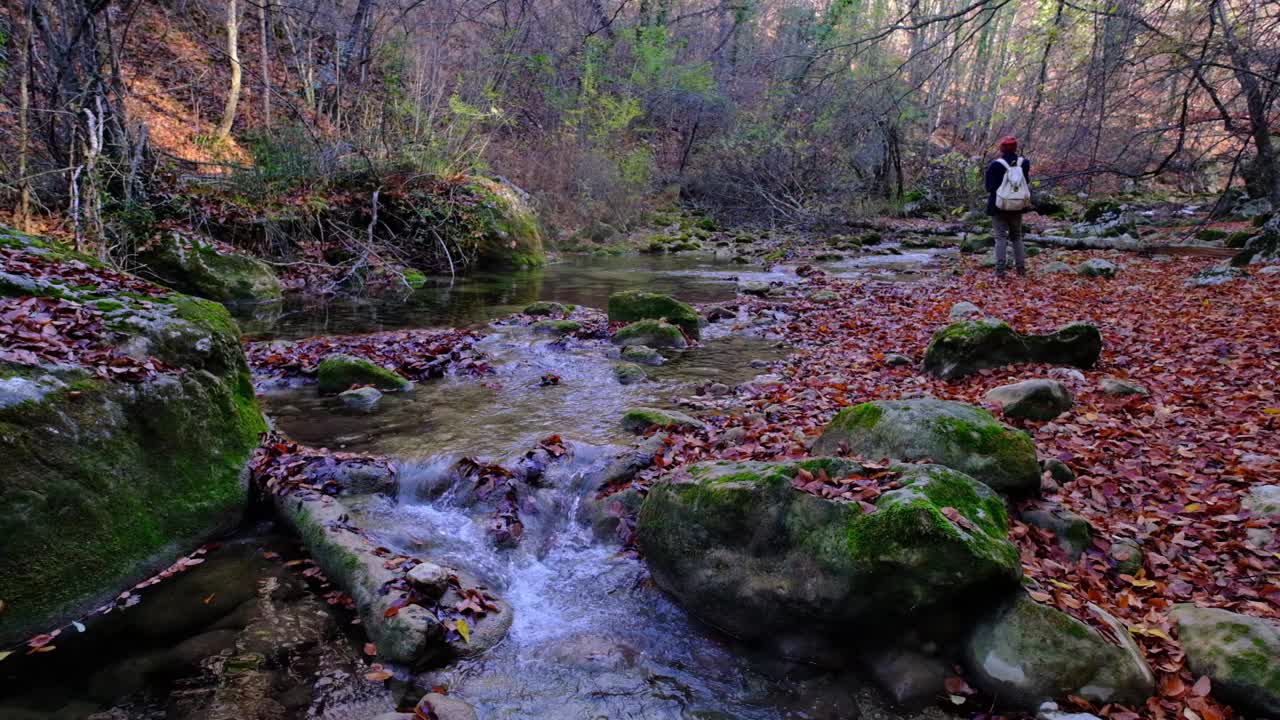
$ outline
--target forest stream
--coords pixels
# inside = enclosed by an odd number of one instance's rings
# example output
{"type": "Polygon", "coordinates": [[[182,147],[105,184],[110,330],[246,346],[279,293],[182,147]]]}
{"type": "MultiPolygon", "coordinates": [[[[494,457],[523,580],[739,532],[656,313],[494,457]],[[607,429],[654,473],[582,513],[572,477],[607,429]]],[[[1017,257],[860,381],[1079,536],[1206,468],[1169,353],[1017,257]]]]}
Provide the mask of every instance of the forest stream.
{"type": "MultiPolygon", "coordinates": [[[[623,258],[572,257],[541,272],[435,280],[406,299],[329,301],[295,298],[273,308],[239,308],[242,327],[249,338],[272,340],[423,327],[474,327],[486,335],[477,345],[491,359],[493,374],[482,377],[448,377],[419,384],[411,393],[389,394],[372,413],[354,411],[311,387],[261,384],[258,396],[277,429],[306,446],[390,455],[400,470],[398,495],[370,494],[349,503],[353,519],[377,544],[396,553],[421,554],[473,574],[514,608],[514,622],[505,640],[485,654],[418,675],[393,666],[390,684],[368,682],[353,614],[331,604],[291,568],[302,562],[301,549],[264,516],[203,554],[201,565],[165,581],[134,606],[101,618],[83,636],[66,638],[33,676],[9,675],[10,689],[25,688],[0,708],[4,720],[88,717],[149,718],[243,718],[247,708],[282,718],[372,718],[437,687],[469,703],[487,720],[609,718],[774,720],[897,717],[866,681],[773,657],[761,657],[693,619],[649,581],[643,562],[591,528],[592,474],[634,439],[617,425],[624,410],[639,405],[674,408],[695,401],[703,385],[749,383],[788,351],[768,328],[718,323],[704,329],[702,342],[650,370],[649,382],[621,386],[613,380],[612,362],[597,346],[535,334],[526,326],[487,324],[539,299],[602,308],[611,293],[634,288],[667,292],[694,303],[731,301],[741,280],[797,282],[794,266],[751,272],[711,257],[639,256],[623,258]],[[498,461],[514,458],[550,434],[562,437],[569,453],[543,475],[534,513],[524,513],[524,540],[514,549],[495,548],[470,487],[446,471],[463,455],[498,461]],[[288,656],[281,669],[247,681],[232,666],[245,661],[245,634],[254,635],[258,656],[288,656]],[[247,627],[236,620],[255,606],[260,617],[247,627]],[[538,380],[549,373],[561,380],[546,388],[538,380]],[[338,638],[316,644],[311,636],[338,638]]],[[[939,263],[929,252],[828,268],[873,280],[902,280],[939,263]]]]}

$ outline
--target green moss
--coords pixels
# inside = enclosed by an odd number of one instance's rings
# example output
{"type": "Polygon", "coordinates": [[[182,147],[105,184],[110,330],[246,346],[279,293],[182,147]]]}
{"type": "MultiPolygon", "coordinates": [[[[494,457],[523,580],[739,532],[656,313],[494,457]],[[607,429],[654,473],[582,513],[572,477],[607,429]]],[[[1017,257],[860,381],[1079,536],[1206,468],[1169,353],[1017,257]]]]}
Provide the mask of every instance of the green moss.
{"type": "Polygon", "coordinates": [[[614,336],[614,342],[623,345],[643,345],[656,348],[686,348],[687,343],[679,328],[659,320],[641,320],[630,324],[618,330],[614,336]]]}
{"type": "Polygon", "coordinates": [[[96,300],[91,303],[96,309],[104,313],[122,309],[126,307],[124,303],[114,300],[100,299],[102,300],[96,300]]]}
{"type": "Polygon", "coordinates": [[[204,329],[217,333],[238,338],[240,334],[238,326],[230,314],[224,306],[214,301],[178,294],[169,298],[177,309],[178,316],[204,329]]]}
{"type": "Polygon", "coordinates": [[[623,415],[620,423],[623,428],[633,433],[641,433],[652,427],[670,427],[701,428],[705,425],[700,421],[683,413],[652,408],[632,408],[623,415]]]}
{"type": "Polygon", "coordinates": [[[566,335],[579,330],[582,328],[581,323],[571,320],[543,320],[536,323],[532,326],[535,332],[559,335],[566,335]]]}
{"type": "Polygon", "coordinates": [[[851,431],[859,431],[871,429],[878,423],[884,413],[883,409],[874,403],[864,403],[859,405],[843,409],[832,419],[830,426],[840,430],[851,431]]]}
{"type": "Polygon", "coordinates": [[[426,285],[427,279],[426,275],[420,271],[412,268],[407,268],[402,271],[402,276],[406,285],[413,289],[418,289],[426,285]]]}
{"type": "Polygon", "coordinates": [[[1028,457],[1035,458],[1035,448],[1032,439],[1024,432],[1005,427],[992,417],[989,423],[973,423],[956,417],[940,417],[935,420],[935,425],[952,444],[969,453],[992,457],[1001,465],[1016,466],[1028,457]]]}
{"type": "Polygon", "coordinates": [[[1214,242],[1225,239],[1229,234],[1222,230],[1206,228],[1198,231],[1196,234],[1196,239],[1206,242],[1214,242]]]}
{"type": "Polygon", "coordinates": [[[539,301],[529,305],[523,309],[523,313],[528,315],[539,316],[563,315],[566,311],[565,307],[559,303],[551,302],[543,302],[539,301]]]}
{"type": "Polygon", "coordinates": [[[610,322],[630,322],[644,320],[663,320],[684,330],[690,337],[698,338],[700,330],[701,318],[692,307],[667,295],[638,291],[627,291],[611,295],[608,301],[608,314],[610,322]]]}
{"type": "Polygon", "coordinates": [[[407,379],[368,360],[349,355],[335,354],[322,359],[317,368],[317,377],[320,393],[336,393],[344,391],[355,385],[369,385],[381,390],[400,391],[410,389],[411,383],[407,379]]]}

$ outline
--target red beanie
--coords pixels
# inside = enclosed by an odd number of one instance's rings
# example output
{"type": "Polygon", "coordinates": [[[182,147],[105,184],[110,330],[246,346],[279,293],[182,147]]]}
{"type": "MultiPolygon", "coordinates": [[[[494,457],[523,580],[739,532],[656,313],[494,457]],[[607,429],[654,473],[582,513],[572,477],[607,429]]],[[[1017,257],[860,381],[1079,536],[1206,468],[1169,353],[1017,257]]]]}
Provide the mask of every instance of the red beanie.
{"type": "Polygon", "coordinates": [[[1000,140],[999,144],[1000,150],[1009,150],[1013,151],[1017,149],[1018,142],[1015,136],[1006,136],[1000,140]]]}

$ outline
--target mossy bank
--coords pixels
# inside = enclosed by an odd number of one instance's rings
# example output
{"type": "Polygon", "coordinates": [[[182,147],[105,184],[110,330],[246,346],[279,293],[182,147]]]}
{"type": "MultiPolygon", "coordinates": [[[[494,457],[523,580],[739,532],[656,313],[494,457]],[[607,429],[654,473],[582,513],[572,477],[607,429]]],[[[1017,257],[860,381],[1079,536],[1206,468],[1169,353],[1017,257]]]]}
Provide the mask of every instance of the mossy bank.
{"type": "Polygon", "coordinates": [[[6,250],[0,298],[9,308],[35,295],[54,299],[60,311],[81,312],[98,325],[89,340],[95,344],[57,362],[33,355],[0,361],[0,598],[6,606],[0,617],[0,641],[9,642],[46,629],[95,606],[238,522],[246,498],[244,467],[265,428],[233,321],[221,305],[155,288],[44,243],[0,228],[6,250]],[[52,273],[36,279],[22,275],[31,260],[52,273]],[[66,267],[74,280],[59,280],[58,269],[66,267]]]}

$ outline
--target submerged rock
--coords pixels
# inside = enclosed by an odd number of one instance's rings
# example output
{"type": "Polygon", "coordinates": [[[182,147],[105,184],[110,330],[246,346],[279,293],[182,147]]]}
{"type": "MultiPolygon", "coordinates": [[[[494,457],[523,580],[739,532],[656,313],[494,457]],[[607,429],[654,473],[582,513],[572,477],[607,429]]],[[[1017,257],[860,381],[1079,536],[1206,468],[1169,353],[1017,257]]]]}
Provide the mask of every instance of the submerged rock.
{"type": "Polygon", "coordinates": [[[1141,705],[1154,691],[1154,677],[1125,625],[1092,604],[1089,610],[1112,628],[1120,644],[1114,644],[1097,631],[1063,612],[1037,603],[1022,593],[1015,600],[976,626],[965,647],[966,664],[975,683],[993,696],[1001,706],[1033,710],[1046,701],[1077,695],[1099,705],[1116,702],[1141,705]]]}
{"type": "Polygon", "coordinates": [[[459,699],[438,693],[430,693],[422,698],[418,704],[415,713],[412,717],[426,717],[435,720],[477,720],[477,713],[471,705],[459,699]]]}
{"type": "MultiPolygon", "coordinates": [[[[113,366],[129,372],[101,377],[94,366],[63,363],[0,361],[0,532],[0,646],[43,632],[119,593],[240,522],[248,490],[243,470],[266,425],[258,407],[235,323],[221,304],[164,290],[37,239],[0,228],[0,243],[8,252],[35,257],[52,272],[41,287],[69,307],[96,305],[106,326],[93,340],[123,364],[113,366]],[[61,284],[54,273],[62,263],[73,270],[74,286],[61,284]],[[154,372],[127,362],[157,360],[154,372]],[[130,292],[120,291],[118,283],[129,283],[130,292]]],[[[0,295],[25,294],[23,290],[0,284],[0,295]]]]}
{"type": "Polygon", "coordinates": [[[677,411],[642,407],[628,410],[623,416],[621,423],[622,427],[631,432],[639,434],[644,432],[653,427],[670,427],[700,429],[706,425],[693,417],[677,411]]]}
{"type": "Polygon", "coordinates": [[[681,329],[692,338],[698,339],[700,330],[701,318],[692,307],[667,295],[638,291],[627,291],[610,295],[608,302],[608,317],[610,322],[664,321],[681,329]]]}
{"type": "Polygon", "coordinates": [[[1206,675],[1212,680],[1214,695],[1243,711],[1261,717],[1280,717],[1280,622],[1212,608],[1198,608],[1191,604],[1176,605],[1172,614],[1178,628],[1178,636],[1185,651],[1190,669],[1198,675],[1206,675]]]}
{"type": "Polygon", "coordinates": [[[623,348],[621,352],[622,359],[626,361],[643,365],[656,366],[662,366],[665,362],[665,358],[655,349],[642,345],[630,345],[623,348]]]}
{"type": "Polygon", "coordinates": [[[829,423],[813,448],[814,454],[836,454],[843,446],[869,459],[886,458],[903,462],[932,461],[970,475],[996,490],[1011,493],[1033,493],[1039,488],[1040,474],[1034,444],[1026,433],[1005,426],[983,409],[961,403],[934,399],[876,401],[844,409],[829,423]]]}
{"type": "Polygon", "coordinates": [[[935,333],[925,351],[924,369],[931,374],[948,380],[960,378],[984,369],[1022,363],[1062,364],[1088,368],[1096,364],[1102,350],[1102,335],[1096,326],[1082,322],[1070,323],[1046,335],[1024,335],[1016,332],[1005,322],[991,319],[953,323],[935,333]]]}
{"type": "Polygon", "coordinates": [[[1007,520],[1002,499],[988,488],[966,475],[938,466],[894,466],[900,488],[884,492],[875,501],[876,512],[868,513],[857,504],[837,502],[794,489],[793,481],[801,471],[838,478],[865,472],[857,463],[843,459],[821,458],[796,462],[722,462],[691,465],[684,474],[653,486],[640,511],[636,533],[655,581],[701,619],[743,639],[769,643],[789,657],[822,661],[850,637],[900,632],[923,614],[941,610],[960,614],[992,595],[1014,589],[1021,575],[1017,550],[1006,538],[1007,520]]]}
{"type": "Polygon", "coordinates": [[[986,400],[1001,405],[1003,414],[1008,417],[1045,421],[1050,420],[1069,410],[1073,404],[1072,394],[1063,384],[1057,381],[1044,379],[1033,379],[997,387],[987,392],[985,396],[986,400]]]}
{"type": "Polygon", "coordinates": [[[370,386],[340,392],[338,396],[345,406],[352,409],[367,412],[373,410],[382,396],[381,392],[370,386]]]}
{"type": "Polygon", "coordinates": [[[641,345],[653,348],[662,348],[683,349],[687,347],[688,343],[678,327],[659,320],[641,320],[627,325],[616,332],[613,339],[613,343],[625,346],[641,345]]]}
{"type": "Polygon", "coordinates": [[[615,364],[613,368],[613,373],[616,380],[623,385],[630,385],[642,382],[647,378],[647,374],[642,367],[634,363],[625,362],[615,364]]]}
{"type": "Polygon", "coordinates": [[[356,385],[368,385],[380,390],[403,391],[411,388],[412,384],[409,380],[366,359],[344,354],[333,354],[324,358],[317,366],[317,376],[320,393],[340,393],[356,385]]]}
{"type": "Polygon", "coordinates": [[[139,252],[137,259],[142,265],[143,274],[179,291],[216,301],[259,301],[280,299],[282,293],[281,284],[270,266],[260,260],[238,252],[229,247],[219,246],[209,240],[176,231],[161,234],[154,238],[139,252]]]}

